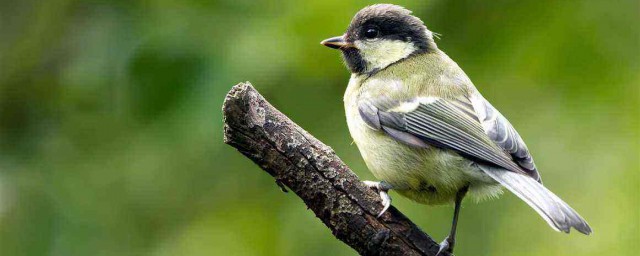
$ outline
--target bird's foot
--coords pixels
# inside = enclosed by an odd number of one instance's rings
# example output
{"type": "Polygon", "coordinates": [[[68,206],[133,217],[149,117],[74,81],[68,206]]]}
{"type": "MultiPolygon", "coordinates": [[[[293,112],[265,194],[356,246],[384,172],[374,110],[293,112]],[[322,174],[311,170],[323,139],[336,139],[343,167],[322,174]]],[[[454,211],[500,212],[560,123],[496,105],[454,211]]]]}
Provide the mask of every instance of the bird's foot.
{"type": "Polygon", "coordinates": [[[383,210],[378,214],[378,218],[387,211],[391,204],[391,198],[388,194],[388,190],[392,189],[391,185],[384,181],[379,182],[369,181],[364,181],[364,184],[370,188],[377,189],[382,200],[383,210]]]}
{"type": "Polygon", "coordinates": [[[440,243],[439,250],[436,256],[440,256],[448,254],[451,255],[453,255],[453,249],[455,241],[448,236],[445,239],[445,240],[440,243]]]}

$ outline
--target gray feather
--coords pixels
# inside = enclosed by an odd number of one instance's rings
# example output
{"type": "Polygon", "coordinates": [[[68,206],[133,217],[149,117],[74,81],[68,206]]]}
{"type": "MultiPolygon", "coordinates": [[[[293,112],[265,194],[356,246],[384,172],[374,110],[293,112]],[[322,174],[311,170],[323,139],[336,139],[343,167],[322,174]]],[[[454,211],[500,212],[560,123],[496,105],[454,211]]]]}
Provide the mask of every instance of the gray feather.
{"type": "Polygon", "coordinates": [[[519,134],[506,118],[485,99],[477,92],[468,100],[470,100],[477,115],[477,117],[486,133],[497,145],[510,154],[513,159],[528,175],[541,182],[540,176],[537,170],[532,157],[527,147],[519,134]]]}
{"type": "Polygon", "coordinates": [[[380,122],[378,114],[378,108],[371,104],[369,104],[365,102],[361,102],[358,106],[358,110],[361,117],[368,126],[375,130],[379,130],[381,129],[380,122]]]}
{"type": "Polygon", "coordinates": [[[550,226],[559,231],[569,233],[571,227],[584,234],[590,234],[592,231],[590,227],[582,217],[566,203],[542,185],[535,180],[528,176],[508,171],[501,168],[480,164],[477,166],[496,181],[497,181],[533,208],[550,226]]]}
{"type": "Polygon", "coordinates": [[[380,112],[376,106],[365,101],[361,101],[358,105],[359,114],[365,123],[371,128],[375,130],[379,130],[382,129],[388,135],[396,140],[415,147],[425,148],[429,146],[419,138],[409,133],[392,128],[393,127],[400,127],[404,126],[404,120],[396,118],[397,117],[386,112],[380,112]],[[381,119],[387,124],[385,127],[381,126],[381,119]]]}
{"type": "Polygon", "coordinates": [[[399,112],[377,110],[377,117],[366,116],[362,113],[371,112],[366,110],[374,108],[365,103],[361,103],[359,107],[362,117],[366,123],[376,120],[379,126],[395,139],[414,146],[418,144],[416,138],[420,139],[424,142],[436,146],[455,150],[465,156],[478,160],[494,164],[514,172],[525,173],[502,148],[495,144],[485,133],[477,118],[468,111],[459,110],[459,105],[443,99],[438,99],[430,103],[420,103],[416,109],[407,113],[399,112]]]}
{"type": "Polygon", "coordinates": [[[391,137],[398,141],[402,142],[411,146],[422,148],[425,148],[429,146],[424,142],[424,141],[417,137],[409,133],[401,131],[388,127],[383,127],[382,129],[391,137]]]}

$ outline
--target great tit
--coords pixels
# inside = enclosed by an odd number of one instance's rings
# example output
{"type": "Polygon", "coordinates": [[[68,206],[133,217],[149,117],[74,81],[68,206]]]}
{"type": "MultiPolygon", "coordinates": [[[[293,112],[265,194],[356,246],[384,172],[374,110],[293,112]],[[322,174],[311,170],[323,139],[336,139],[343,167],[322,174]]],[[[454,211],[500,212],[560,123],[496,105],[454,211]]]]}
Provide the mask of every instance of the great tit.
{"type": "Polygon", "coordinates": [[[344,103],[349,131],[368,168],[380,182],[365,181],[366,185],[378,191],[383,201],[382,215],[392,203],[387,191],[392,189],[415,202],[429,205],[455,203],[452,227],[449,235],[440,245],[440,252],[453,252],[458,217],[462,200],[467,194],[478,199],[498,197],[504,187],[531,206],[553,229],[569,233],[571,227],[586,235],[593,232],[585,220],[563,200],[544,187],[531,155],[523,140],[507,119],[482,96],[462,69],[437,46],[433,38],[434,33],[428,30],[421,20],[402,7],[389,4],[378,4],[363,8],[353,18],[344,35],[327,39],[321,42],[324,46],[341,50],[345,64],[352,74],[344,95],[344,103]]]}

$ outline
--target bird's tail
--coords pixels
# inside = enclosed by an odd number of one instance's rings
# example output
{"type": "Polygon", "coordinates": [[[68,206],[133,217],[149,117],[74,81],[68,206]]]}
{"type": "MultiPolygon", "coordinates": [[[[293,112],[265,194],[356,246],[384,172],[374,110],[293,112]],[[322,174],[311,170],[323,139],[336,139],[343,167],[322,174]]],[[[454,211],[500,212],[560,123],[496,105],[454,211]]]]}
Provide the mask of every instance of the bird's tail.
{"type": "Polygon", "coordinates": [[[478,166],[488,175],[501,184],[529,205],[553,228],[557,231],[562,231],[569,234],[571,227],[584,234],[590,234],[592,230],[585,220],[574,210],[570,206],[557,196],[535,180],[527,176],[495,167],[483,165],[478,166]]]}

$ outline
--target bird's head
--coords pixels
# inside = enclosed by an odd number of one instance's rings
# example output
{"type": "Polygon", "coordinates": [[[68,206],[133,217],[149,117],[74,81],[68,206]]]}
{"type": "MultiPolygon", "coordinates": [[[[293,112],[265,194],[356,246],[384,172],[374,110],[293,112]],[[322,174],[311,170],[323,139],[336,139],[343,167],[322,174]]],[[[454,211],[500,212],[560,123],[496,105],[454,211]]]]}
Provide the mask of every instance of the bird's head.
{"type": "Polygon", "coordinates": [[[379,4],[366,7],[359,11],[352,20],[345,34],[341,36],[330,38],[320,42],[325,46],[341,50],[346,64],[353,74],[373,73],[410,56],[434,50],[438,47],[434,43],[432,32],[428,30],[420,19],[412,15],[410,11],[400,6],[389,4],[379,4]]]}

